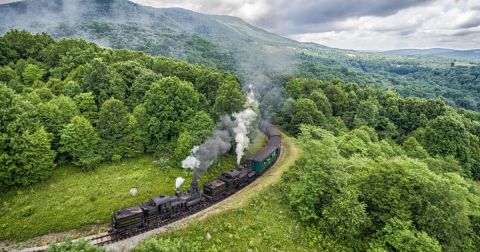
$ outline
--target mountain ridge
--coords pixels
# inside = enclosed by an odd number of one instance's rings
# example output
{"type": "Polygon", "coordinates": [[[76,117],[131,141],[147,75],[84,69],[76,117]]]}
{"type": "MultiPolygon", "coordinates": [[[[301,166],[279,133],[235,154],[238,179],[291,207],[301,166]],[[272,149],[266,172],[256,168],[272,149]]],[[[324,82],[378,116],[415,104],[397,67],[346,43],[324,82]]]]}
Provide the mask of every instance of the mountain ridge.
{"type": "Polygon", "coordinates": [[[463,50],[444,48],[437,48],[417,49],[411,48],[413,49],[396,49],[392,50],[382,51],[382,53],[393,55],[414,56],[433,56],[440,57],[455,58],[476,59],[480,59],[480,49],[471,49],[463,50]]]}

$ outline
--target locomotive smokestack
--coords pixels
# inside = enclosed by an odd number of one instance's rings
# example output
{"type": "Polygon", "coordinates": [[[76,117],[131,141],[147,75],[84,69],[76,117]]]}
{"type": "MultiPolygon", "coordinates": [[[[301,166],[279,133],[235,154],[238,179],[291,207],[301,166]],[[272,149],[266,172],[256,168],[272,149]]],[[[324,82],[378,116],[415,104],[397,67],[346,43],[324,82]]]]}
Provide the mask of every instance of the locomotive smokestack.
{"type": "Polygon", "coordinates": [[[199,192],[198,181],[199,180],[195,177],[194,177],[191,184],[191,193],[195,193],[199,192]]]}

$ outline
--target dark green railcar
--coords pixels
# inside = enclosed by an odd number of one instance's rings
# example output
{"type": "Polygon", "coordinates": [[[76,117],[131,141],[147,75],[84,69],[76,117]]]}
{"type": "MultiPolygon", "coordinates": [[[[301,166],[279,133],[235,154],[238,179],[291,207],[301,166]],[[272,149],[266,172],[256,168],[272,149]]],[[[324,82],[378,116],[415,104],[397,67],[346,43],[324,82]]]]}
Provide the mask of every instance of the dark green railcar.
{"type": "Polygon", "coordinates": [[[246,162],[247,166],[254,170],[256,173],[261,174],[273,164],[276,162],[280,155],[281,147],[281,134],[279,130],[273,127],[269,127],[266,131],[267,136],[269,137],[269,141],[267,145],[259,152],[254,156],[250,157],[246,162]]]}

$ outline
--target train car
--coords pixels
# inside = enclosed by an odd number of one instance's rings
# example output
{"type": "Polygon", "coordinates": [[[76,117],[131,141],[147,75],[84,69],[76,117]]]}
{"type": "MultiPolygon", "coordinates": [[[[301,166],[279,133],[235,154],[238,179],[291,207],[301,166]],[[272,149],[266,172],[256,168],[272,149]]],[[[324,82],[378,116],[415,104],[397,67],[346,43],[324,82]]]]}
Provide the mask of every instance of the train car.
{"type": "Polygon", "coordinates": [[[210,182],[203,185],[203,195],[207,201],[213,202],[225,197],[225,196],[227,192],[227,185],[224,181],[218,180],[214,180],[210,182]]]}
{"type": "Polygon", "coordinates": [[[117,233],[124,233],[133,232],[141,229],[145,227],[146,223],[145,214],[144,216],[144,211],[141,207],[137,205],[138,206],[133,206],[115,211],[113,215],[112,226],[112,230],[117,233]]]}
{"type": "Polygon", "coordinates": [[[268,144],[259,152],[255,155],[251,157],[246,160],[246,167],[247,167],[253,170],[258,174],[261,174],[273,164],[279,158],[281,149],[281,140],[282,136],[280,131],[275,127],[270,126],[266,128],[265,132],[269,140],[268,144]]]}

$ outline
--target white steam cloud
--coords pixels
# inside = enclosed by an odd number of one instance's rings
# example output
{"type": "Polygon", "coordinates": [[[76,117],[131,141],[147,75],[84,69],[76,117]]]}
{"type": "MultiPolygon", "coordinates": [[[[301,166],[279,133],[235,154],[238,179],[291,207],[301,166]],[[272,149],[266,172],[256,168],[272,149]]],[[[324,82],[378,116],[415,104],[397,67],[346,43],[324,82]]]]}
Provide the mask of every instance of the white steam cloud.
{"type": "Polygon", "coordinates": [[[251,108],[257,106],[257,104],[254,99],[253,93],[249,93],[248,100],[247,104],[246,109],[238,113],[234,113],[233,116],[235,119],[235,126],[233,129],[235,136],[236,148],[237,160],[237,164],[239,164],[244,154],[245,149],[247,148],[250,142],[249,133],[252,123],[256,120],[257,116],[256,112],[251,108]]]}
{"type": "Polygon", "coordinates": [[[183,183],[185,180],[183,177],[177,177],[176,180],[176,184],[175,182],[176,188],[176,189],[180,188],[180,187],[183,183]]]}
{"type": "Polygon", "coordinates": [[[235,120],[233,122],[230,116],[222,116],[220,121],[217,125],[211,137],[206,140],[202,145],[193,147],[190,155],[181,162],[182,168],[191,169],[194,171],[194,181],[205,172],[217,160],[219,156],[223,155],[231,149],[231,142],[234,138],[236,143],[237,164],[239,164],[246,148],[247,148],[250,142],[249,133],[252,124],[258,116],[253,108],[257,103],[252,99],[253,95],[249,95],[245,110],[232,115],[235,120]]]}

